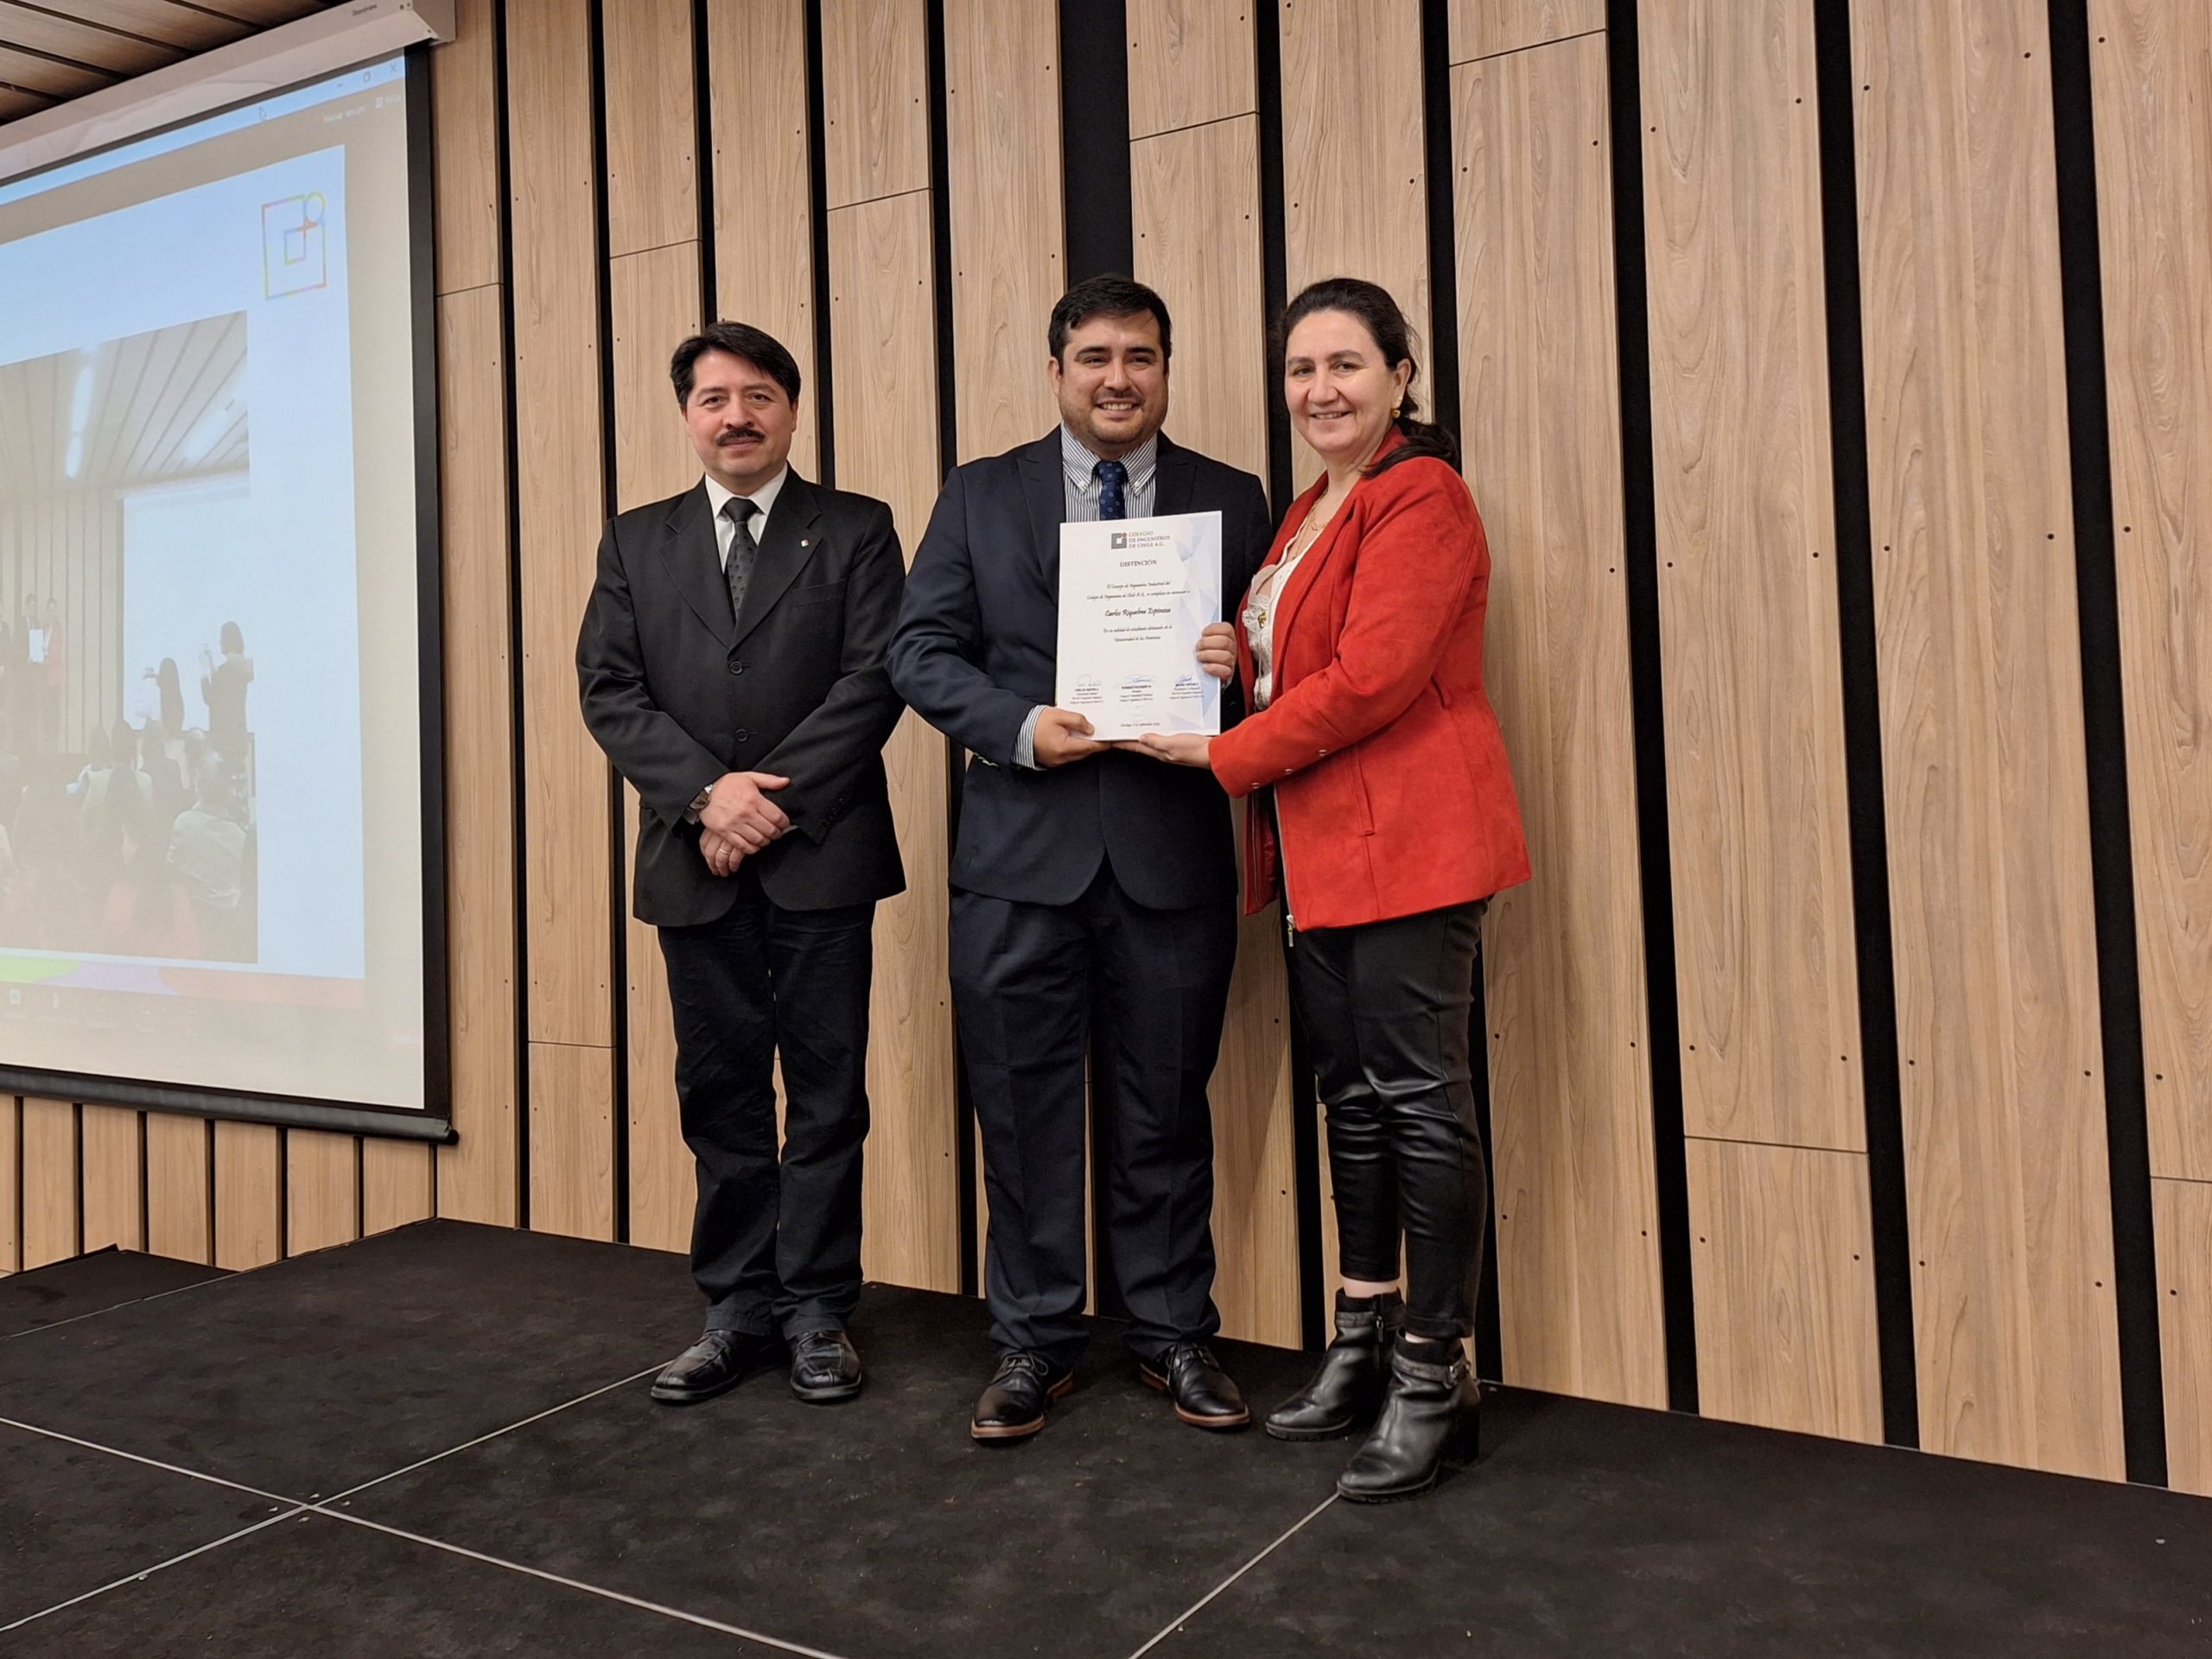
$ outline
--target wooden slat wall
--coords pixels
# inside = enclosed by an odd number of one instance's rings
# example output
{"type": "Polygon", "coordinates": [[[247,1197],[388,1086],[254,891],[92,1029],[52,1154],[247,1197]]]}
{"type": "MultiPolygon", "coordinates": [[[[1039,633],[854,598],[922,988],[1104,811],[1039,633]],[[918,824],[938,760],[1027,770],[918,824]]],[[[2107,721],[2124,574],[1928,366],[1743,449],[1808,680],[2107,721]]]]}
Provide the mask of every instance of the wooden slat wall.
{"type": "Polygon", "coordinates": [[[2204,852],[2212,837],[2212,264],[2205,227],[2212,222],[2212,12],[2183,0],[2091,0],[2090,15],[2108,399],[2137,933],[2171,1481],[2177,1488],[2212,1496],[2212,867],[2204,852]]]}
{"type": "Polygon", "coordinates": [[[1751,1421],[1869,1440],[1880,1434],[1879,1403],[1863,1370],[1808,1391],[1796,1377],[1813,1308],[1866,1316],[1839,1344],[1853,1355],[1874,1351],[1856,965],[1848,847],[1824,320],[1812,7],[1808,0],[1646,0],[1639,9],[1654,470],[1684,1124],[1689,1135],[1733,1146],[1691,1148],[1690,1209],[1694,1249],[1716,1257],[1698,1276],[1698,1373],[1700,1397],[1751,1421]],[[1794,1247],[1775,1228],[1807,1202],[1823,1211],[1803,1238],[1853,1240],[1848,1252],[1794,1247]],[[1807,1163],[1790,1148],[1830,1149],[1853,1156],[1807,1163]],[[1802,1276],[1777,1294],[1769,1276],[1787,1268],[1802,1276]]]}
{"type": "Polygon", "coordinates": [[[1046,373],[1046,329],[1050,310],[1066,286],[1060,156],[1060,82],[1056,10],[1036,0],[945,0],[944,18],[956,382],[953,391],[961,461],[996,454],[1047,432],[1058,417],[1046,373]]]}
{"type": "Polygon", "coordinates": [[[523,793],[524,802],[531,1224],[542,1230],[609,1239],[615,1232],[613,961],[614,864],[610,769],[582,723],[573,661],[577,620],[590,588],[599,528],[605,514],[599,264],[591,0],[510,0],[505,9],[507,142],[511,156],[527,158],[509,177],[514,406],[526,414],[531,441],[517,445],[515,492],[522,617],[523,793]]]}
{"type": "MultiPolygon", "coordinates": [[[[1245,0],[1141,0],[1130,8],[1131,166],[1135,276],[1159,290],[1177,323],[1167,430],[1182,443],[1263,478],[1267,470],[1258,118],[1253,32],[1245,0]]],[[[1273,911],[1245,918],[1219,1063],[1214,1075],[1216,1297],[1227,1335],[1295,1346],[1301,1338],[1295,1185],[1296,1157],[1287,982],[1278,918],[1273,911]]]]}
{"type": "Polygon", "coordinates": [[[1486,526],[1492,561],[1485,671],[1511,754],[1536,878],[1495,903],[1485,922],[1486,995],[1503,1377],[1528,1386],[1654,1406],[1666,1399],[1637,823],[1618,804],[1635,798],[1616,350],[1606,61],[1603,38],[1582,38],[1470,63],[1453,70],[1458,300],[1466,471],[1486,526]]]}
{"type": "MultiPolygon", "coordinates": [[[[818,183],[804,95],[809,0],[461,0],[460,39],[434,54],[455,1147],[0,1098],[0,1273],[120,1244],[240,1268],[436,1214],[682,1248],[690,1165],[673,1130],[672,1057],[657,943],[639,927],[616,932],[622,860],[608,774],[576,715],[571,652],[601,513],[686,488],[696,475],[665,381],[667,350],[709,308],[770,327],[807,375],[800,468],[888,499],[911,553],[939,480],[939,409],[950,405],[963,457],[1047,430],[1046,312],[1065,279],[1056,10],[1032,0],[948,0],[944,9],[950,200],[931,184],[927,0],[823,0],[818,183]],[[950,269],[955,384],[939,385],[937,258],[950,269]],[[830,362],[817,362],[814,229],[828,248],[830,362]]],[[[1942,1451],[2116,1477],[2122,1471],[2061,326],[2052,97],[2041,0],[1853,0],[1858,213],[1886,823],[1923,1443],[1942,1451]]],[[[1661,675],[1700,1408],[1711,1414],[1866,1440],[1881,1433],[1843,739],[1813,0],[1639,0],[1642,153],[1661,675]]],[[[1623,509],[1609,84],[1602,0],[1455,0],[1448,10],[1456,294],[1467,470],[1492,534],[1491,662],[1538,868],[1495,909],[1486,944],[1505,1373],[1510,1381],[1646,1404],[1666,1398],[1624,575],[1637,531],[1623,509]]],[[[2090,0],[2122,676],[2170,1480],[2212,1494],[2212,777],[2196,734],[2206,721],[2205,493],[2212,469],[2212,16],[2191,0],[2090,0]]],[[[1237,0],[1128,0],[1135,271],[1167,294],[1180,323],[1171,429],[1207,453],[1261,470],[1268,401],[1261,274],[1281,254],[1292,289],[1337,270],[1388,285],[1427,334],[1431,227],[1416,0],[1271,0],[1282,85],[1258,84],[1266,15],[1237,0]],[[1280,107],[1284,246],[1265,245],[1262,107],[1280,107]]],[[[866,1268],[871,1277],[952,1289],[961,1281],[953,1028],[944,981],[947,747],[910,716],[886,754],[911,887],[878,912],[866,1268]]],[[[1300,1333],[1298,1224],[1281,969],[1270,917],[1249,928],[1216,1095],[1221,1300],[1233,1332],[1294,1341],[1300,1333]]],[[[77,723],[110,714],[87,654],[72,695],[77,723]]]]}
{"type": "Polygon", "coordinates": [[[506,188],[501,171],[497,30],[493,0],[461,0],[456,39],[432,56],[438,249],[436,265],[446,696],[448,922],[454,1145],[437,1151],[433,1198],[440,1216],[511,1226],[520,1221],[521,1030],[516,817],[514,582],[510,550],[505,280],[502,249],[506,188]]]}
{"type": "MultiPolygon", "coordinates": [[[[921,0],[861,0],[826,9],[823,20],[825,171],[838,485],[888,501],[910,563],[933,504],[940,476],[925,8],[921,0]]],[[[961,1284],[957,1094],[946,961],[948,890],[947,747],[942,736],[910,712],[893,734],[885,756],[908,890],[877,906],[868,1079],[873,1116],[863,1194],[863,1267],[869,1277],[950,1291],[961,1284]]]]}
{"type": "Polygon", "coordinates": [[[2117,1479],[2124,1471],[2059,276],[2048,10],[2038,0],[1982,0],[1965,10],[1896,0],[1853,0],[1861,255],[1875,589],[1923,1443],[1932,1450],[2117,1479]]]}

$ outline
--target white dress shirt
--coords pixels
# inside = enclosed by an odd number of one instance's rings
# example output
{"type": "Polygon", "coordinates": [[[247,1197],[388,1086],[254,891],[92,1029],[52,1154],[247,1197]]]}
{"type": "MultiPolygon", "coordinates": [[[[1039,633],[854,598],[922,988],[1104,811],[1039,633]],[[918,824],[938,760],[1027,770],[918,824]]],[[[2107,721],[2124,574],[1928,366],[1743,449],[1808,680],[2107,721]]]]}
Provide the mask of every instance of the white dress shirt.
{"type": "MultiPolygon", "coordinates": [[[[715,530],[720,563],[725,572],[736,528],[723,509],[735,495],[709,474],[703,479],[715,530]]],[[[749,522],[756,547],[764,540],[766,525],[786,479],[791,475],[786,464],[766,483],[749,496],[756,509],[749,522]]]]}

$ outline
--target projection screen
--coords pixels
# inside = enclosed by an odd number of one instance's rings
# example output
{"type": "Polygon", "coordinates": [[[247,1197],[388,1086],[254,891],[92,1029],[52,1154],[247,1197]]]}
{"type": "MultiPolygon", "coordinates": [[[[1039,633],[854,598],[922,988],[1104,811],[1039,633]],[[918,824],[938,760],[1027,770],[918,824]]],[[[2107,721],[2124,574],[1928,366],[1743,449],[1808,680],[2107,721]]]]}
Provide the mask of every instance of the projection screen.
{"type": "Polygon", "coordinates": [[[0,184],[0,1090],[434,1139],[448,1134],[426,59],[397,54],[0,184]]]}

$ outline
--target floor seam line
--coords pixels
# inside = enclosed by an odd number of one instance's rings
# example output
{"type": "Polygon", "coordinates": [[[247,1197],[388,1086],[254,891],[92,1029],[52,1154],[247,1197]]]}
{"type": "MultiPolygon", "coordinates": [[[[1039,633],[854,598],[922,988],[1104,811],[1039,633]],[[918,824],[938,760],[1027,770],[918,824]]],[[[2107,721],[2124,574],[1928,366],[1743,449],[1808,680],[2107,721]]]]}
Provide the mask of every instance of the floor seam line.
{"type": "Polygon", "coordinates": [[[160,1572],[272,1527],[308,1511],[312,1506],[296,1503],[289,1510],[142,1569],[0,1627],[0,1635],[17,1630],[37,1620],[83,1604],[125,1586],[142,1581],[160,1572]]]}
{"type": "Polygon", "coordinates": [[[1142,1659],[1191,1620],[1336,1502],[1338,1497],[1333,1491],[1298,1522],[1257,1554],[1129,1656],[1129,1659],[1142,1659]]]}
{"type": "MultiPolygon", "coordinates": [[[[0,1336],[0,1342],[9,1342],[59,1329],[130,1307],[142,1306],[149,1303],[224,1282],[239,1276],[236,1272],[226,1272],[207,1279],[95,1309],[63,1319],[0,1336]]],[[[84,1257],[65,1258],[68,1261],[88,1259],[84,1257]]]]}
{"type": "Polygon", "coordinates": [[[214,1484],[281,1504],[311,1507],[312,1500],[305,1500],[168,1463],[16,1419],[0,1416],[0,1425],[201,1482],[214,1484]]]}
{"type": "Polygon", "coordinates": [[[352,1525],[377,1531],[466,1559],[743,1639],[803,1659],[847,1659],[847,1657],[660,1603],[653,1602],[599,1585],[563,1575],[361,1516],[334,1511],[319,1503],[302,1506],[306,1511],[352,1525]]]}
{"type": "Polygon", "coordinates": [[[421,1459],[416,1462],[324,1497],[309,1500],[317,1505],[345,1501],[379,1485],[426,1468],[437,1462],[485,1444],[630,1385],[664,1369],[658,1363],[596,1389],[421,1459]]]}

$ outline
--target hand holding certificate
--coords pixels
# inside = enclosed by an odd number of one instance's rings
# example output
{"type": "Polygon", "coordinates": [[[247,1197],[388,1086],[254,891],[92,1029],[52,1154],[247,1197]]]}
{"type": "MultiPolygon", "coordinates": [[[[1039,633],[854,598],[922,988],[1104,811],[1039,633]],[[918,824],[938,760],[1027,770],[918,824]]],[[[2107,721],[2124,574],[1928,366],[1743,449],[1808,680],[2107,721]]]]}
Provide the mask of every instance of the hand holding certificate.
{"type": "Polygon", "coordinates": [[[1111,742],[1159,733],[1219,734],[1219,684],[1197,664],[1200,632],[1221,616],[1222,513],[1211,512],[1061,525],[1056,705],[1088,717],[1096,740],[1111,742]]]}

